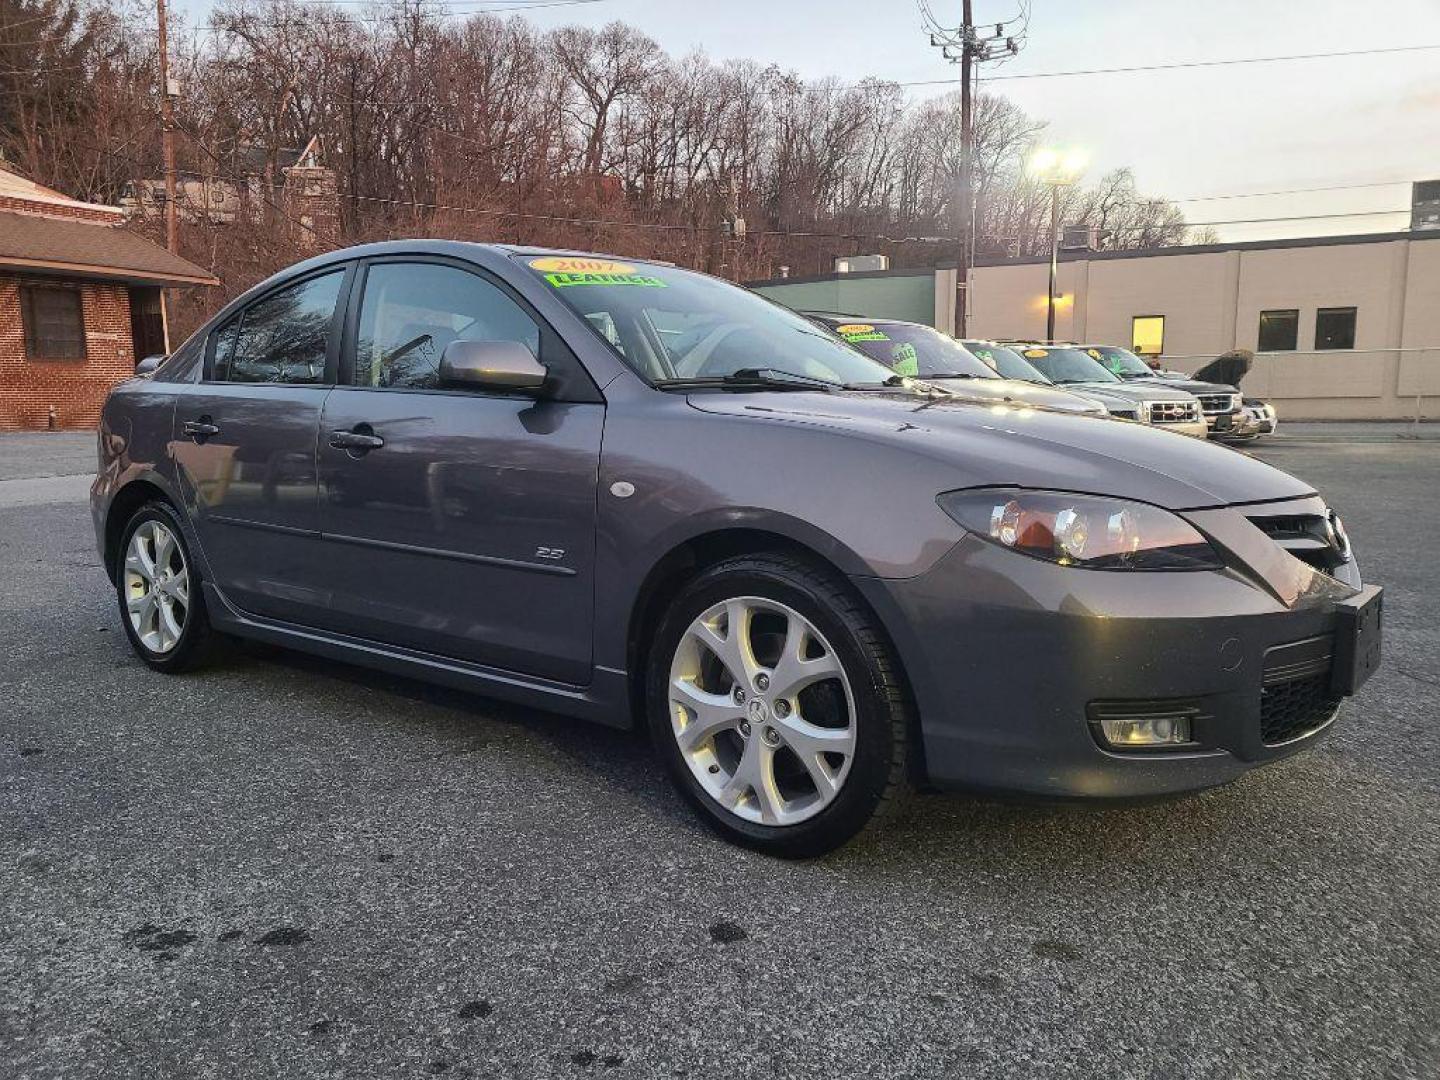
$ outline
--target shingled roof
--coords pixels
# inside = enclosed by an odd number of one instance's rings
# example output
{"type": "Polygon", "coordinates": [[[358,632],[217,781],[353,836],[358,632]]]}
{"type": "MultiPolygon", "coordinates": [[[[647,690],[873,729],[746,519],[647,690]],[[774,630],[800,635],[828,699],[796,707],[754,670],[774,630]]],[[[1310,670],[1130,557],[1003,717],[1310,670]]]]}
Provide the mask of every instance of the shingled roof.
{"type": "Polygon", "coordinates": [[[32,213],[0,212],[0,268],[154,285],[218,285],[219,281],[204,269],[117,224],[82,220],[71,220],[32,213]]]}

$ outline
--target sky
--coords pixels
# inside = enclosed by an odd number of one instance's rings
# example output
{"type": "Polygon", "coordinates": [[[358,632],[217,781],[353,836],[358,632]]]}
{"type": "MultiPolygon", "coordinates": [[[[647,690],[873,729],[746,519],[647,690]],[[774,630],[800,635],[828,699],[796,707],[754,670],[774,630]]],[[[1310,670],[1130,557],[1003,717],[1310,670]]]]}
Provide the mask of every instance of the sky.
{"type": "MultiPolygon", "coordinates": [[[[1142,192],[1180,200],[1189,222],[1214,223],[1225,240],[1385,231],[1407,227],[1411,180],[1440,179],[1440,50],[1198,69],[1037,78],[1019,76],[1087,69],[1440,44],[1440,0],[1378,0],[1362,5],[1336,0],[1099,0],[1032,0],[1027,43],[1019,58],[984,73],[998,77],[980,89],[1005,95],[1034,118],[1047,121],[1046,145],[1080,149],[1090,158],[1090,177],[1128,164],[1142,192]],[[1245,198],[1203,199],[1254,192],[1286,192],[1245,198]],[[1259,224],[1229,224],[1257,218],[1298,218],[1259,224]]],[[[543,29],[571,23],[599,26],[616,18],[640,27],[674,56],[699,48],[714,58],[748,57],[814,78],[833,76],[852,81],[867,76],[906,81],[958,78],[958,70],[930,47],[915,0],[602,0],[567,4],[541,0],[451,0],[454,11],[533,5],[526,16],[543,29]]],[[[976,21],[1012,19],[1021,0],[975,0],[976,21]]],[[[938,17],[958,23],[961,0],[929,0],[938,17]]],[[[917,100],[957,89],[943,85],[908,89],[917,100]]],[[[180,0],[194,16],[206,10],[204,0],[180,0]]]]}

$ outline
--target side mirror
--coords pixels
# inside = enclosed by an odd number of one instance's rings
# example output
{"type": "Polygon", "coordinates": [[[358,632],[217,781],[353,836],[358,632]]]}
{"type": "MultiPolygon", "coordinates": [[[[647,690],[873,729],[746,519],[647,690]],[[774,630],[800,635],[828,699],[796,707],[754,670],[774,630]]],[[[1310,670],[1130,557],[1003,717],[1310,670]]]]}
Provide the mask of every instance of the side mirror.
{"type": "Polygon", "coordinates": [[[542,388],[549,373],[525,344],[514,341],[491,341],[457,340],[447,345],[442,354],[440,366],[440,383],[444,387],[521,391],[537,391],[542,388]]]}
{"type": "Polygon", "coordinates": [[[136,365],[135,372],[136,376],[150,376],[168,358],[168,354],[153,354],[142,359],[136,365]]]}

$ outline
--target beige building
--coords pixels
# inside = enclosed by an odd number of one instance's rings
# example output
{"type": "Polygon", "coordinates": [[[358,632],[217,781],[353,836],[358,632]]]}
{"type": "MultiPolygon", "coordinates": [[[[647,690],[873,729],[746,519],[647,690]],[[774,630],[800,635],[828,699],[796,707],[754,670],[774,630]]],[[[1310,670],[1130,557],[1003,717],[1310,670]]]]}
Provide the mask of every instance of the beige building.
{"type": "MultiPolygon", "coordinates": [[[[1191,372],[1220,353],[1235,347],[1256,350],[1256,362],[1243,387],[1249,395],[1272,399],[1290,419],[1440,417],[1440,229],[1394,233],[1213,245],[1144,252],[1063,253],[1057,274],[1056,340],[1119,344],[1164,357],[1165,366],[1191,372]]],[[[977,265],[972,271],[969,334],[975,337],[1038,339],[1045,337],[1048,259],[1030,259],[977,265]]],[[[955,270],[939,270],[935,282],[936,326],[949,331],[952,325],[955,270]]]]}

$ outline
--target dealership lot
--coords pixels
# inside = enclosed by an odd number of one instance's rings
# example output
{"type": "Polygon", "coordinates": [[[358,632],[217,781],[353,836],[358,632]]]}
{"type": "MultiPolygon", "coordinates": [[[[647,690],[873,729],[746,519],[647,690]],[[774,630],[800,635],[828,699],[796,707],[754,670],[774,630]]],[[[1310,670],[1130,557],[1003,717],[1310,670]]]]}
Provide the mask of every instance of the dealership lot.
{"type": "Polygon", "coordinates": [[[95,456],[90,436],[0,437],[0,546],[10,571],[0,579],[0,921],[0,1076],[845,1076],[1426,1077],[1440,1067],[1440,728],[1440,630],[1437,626],[1440,440],[1397,440],[1391,428],[1290,425],[1256,454],[1313,482],[1343,514],[1368,578],[1387,586],[1387,663],[1319,749],[1195,798],[1105,809],[924,797],[903,827],[814,863],[784,864],[732,848],[700,829],[636,737],[290,654],[242,646],[199,675],[168,679],[148,671],[130,654],[96,557],[80,478],[95,456]]]}

